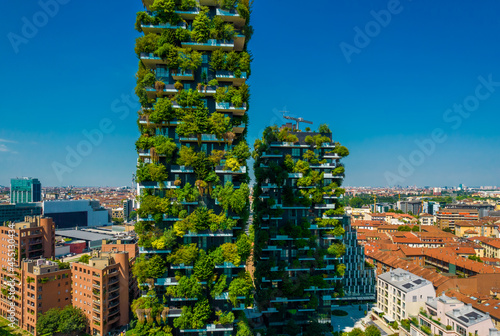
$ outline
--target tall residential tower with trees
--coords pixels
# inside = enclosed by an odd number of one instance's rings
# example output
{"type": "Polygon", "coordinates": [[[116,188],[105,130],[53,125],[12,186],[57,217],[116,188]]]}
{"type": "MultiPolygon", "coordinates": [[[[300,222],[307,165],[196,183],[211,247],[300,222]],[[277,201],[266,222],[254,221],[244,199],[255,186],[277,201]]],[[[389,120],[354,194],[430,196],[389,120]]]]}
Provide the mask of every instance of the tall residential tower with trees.
{"type": "Polygon", "coordinates": [[[375,299],[375,272],[371,269],[365,269],[363,248],[358,245],[355,231],[351,229],[350,222],[338,200],[345,193],[341,186],[346,168],[339,161],[350,153],[347,148],[332,140],[332,134],[327,125],[322,124],[317,132],[294,130],[292,124],[279,128],[275,126],[266,128],[262,138],[255,142],[254,165],[257,184],[254,190],[255,270],[256,301],[264,316],[269,329],[292,335],[312,328],[320,330],[317,322],[330,322],[332,306],[342,301],[369,301],[375,299]]]}
{"type": "Polygon", "coordinates": [[[189,333],[216,335],[231,335],[248,330],[242,310],[253,302],[253,284],[244,266],[251,250],[251,239],[244,232],[249,213],[249,179],[246,163],[251,153],[245,139],[250,93],[246,81],[251,73],[251,55],[246,51],[253,29],[249,24],[251,8],[249,0],[143,0],[146,11],[137,13],[136,29],[145,34],[137,39],[135,50],[139,59],[136,92],[142,106],[138,120],[140,136],[136,143],[139,157],[136,178],[140,204],[136,229],[139,239],[141,255],[134,268],[143,296],[132,304],[132,311],[139,320],[133,331],[138,335],[179,335],[189,333]]]}

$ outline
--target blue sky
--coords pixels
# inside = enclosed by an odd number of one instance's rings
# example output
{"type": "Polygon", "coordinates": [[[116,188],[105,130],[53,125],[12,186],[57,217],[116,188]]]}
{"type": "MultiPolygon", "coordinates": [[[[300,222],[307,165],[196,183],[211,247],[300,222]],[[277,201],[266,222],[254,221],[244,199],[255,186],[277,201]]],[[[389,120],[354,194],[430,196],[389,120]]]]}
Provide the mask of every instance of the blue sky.
{"type": "MultiPolygon", "coordinates": [[[[347,171],[346,185],[386,186],[390,183],[407,185],[499,185],[500,141],[498,132],[500,97],[500,50],[497,44],[500,33],[499,4],[492,0],[473,2],[410,0],[393,1],[329,0],[317,1],[310,7],[301,0],[255,0],[252,21],[255,31],[250,46],[254,59],[250,83],[252,92],[248,141],[252,144],[267,124],[282,123],[279,111],[284,109],[315,122],[315,126],[323,122],[330,124],[335,139],[348,147],[352,154],[345,160],[347,171]],[[466,104],[461,113],[452,111],[454,104],[466,104]],[[414,142],[426,143],[425,152],[414,142]],[[377,24],[374,12],[385,21],[377,24]],[[345,58],[345,50],[357,50],[345,58]],[[441,136],[432,138],[433,131],[441,136]]],[[[138,61],[133,50],[135,38],[140,35],[133,29],[136,12],[143,9],[140,1],[90,1],[60,0],[52,16],[44,15],[40,2],[3,2],[0,7],[5,15],[0,25],[1,69],[0,184],[7,185],[11,176],[37,176],[45,186],[68,185],[130,185],[136,161],[134,142],[138,135],[136,120],[137,105],[131,100],[138,61]],[[94,134],[94,144],[86,147],[84,131],[94,134]],[[79,159],[67,154],[78,150],[85,154],[79,159]],[[32,30],[26,22],[39,24],[32,30]]]]}

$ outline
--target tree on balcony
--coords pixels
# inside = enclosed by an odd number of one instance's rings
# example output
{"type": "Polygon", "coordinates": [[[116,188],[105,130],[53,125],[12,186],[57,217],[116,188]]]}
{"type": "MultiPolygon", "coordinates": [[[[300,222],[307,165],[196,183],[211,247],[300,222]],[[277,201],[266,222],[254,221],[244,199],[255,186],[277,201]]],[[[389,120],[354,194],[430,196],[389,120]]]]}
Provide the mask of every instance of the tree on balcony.
{"type": "Polygon", "coordinates": [[[242,296],[249,298],[252,290],[253,286],[252,280],[248,272],[241,272],[237,277],[232,280],[229,286],[229,299],[233,305],[237,305],[238,301],[237,297],[242,296]]]}
{"type": "Polygon", "coordinates": [[[199,251],[195,244],[187,244],[179,247],[175,252],[171,254],[167,257],[167,261],[173,264],[177,265],[181,264],[190,265],[194,263],[198,256],[199,251]]]}
{"type": "Polygon", "coordinates": [[[210,31],[211,21],[207,14],[208,14],[208,7],[202,7],[199,13],[196,17],[193,22],[193,28],[191,36],[194,42],[201,43],[205,43],[210,37],[211,33],[210,31]]]}

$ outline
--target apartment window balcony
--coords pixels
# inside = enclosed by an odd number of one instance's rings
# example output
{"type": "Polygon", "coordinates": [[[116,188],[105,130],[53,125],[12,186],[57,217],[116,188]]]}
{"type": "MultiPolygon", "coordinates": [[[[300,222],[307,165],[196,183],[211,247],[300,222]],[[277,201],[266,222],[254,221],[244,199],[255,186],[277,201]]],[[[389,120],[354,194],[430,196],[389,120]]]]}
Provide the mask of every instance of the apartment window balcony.
{"type": "Polygon", "coordinates": [[[171,253],[171,250],[160,250],[150,249],[146,249],[143,247],[139,247],[139,253],[142,254],[166,254],[171,253]]]}
{"type": "Polygon", "coordinates": [[[141,27],[143,31],[145,34],[154,33],[160,33],[165,29],[185,29],[187,28],[187,24],[185,22],[181,22],[177,24],[166,23],[152,24],[145,24],[141,23],[141,27]]]}
{"type": "Polygon", "coordinates": [[[158,56],[153,53],[146,53],[142,52],[141,54],[140,52],[140,58],[146,67],[150,68],[154,68],[158,64],[167,64],[167,62],[158,56]]]}
{"type": "Polygon", "coordinates": [[[169,278],[157,278],[155,281],[155,285],[158,286],[171,286],[178,285],[178,282],[175,277],[171,277],[169,278]]]}
{"type": "Polygon", "coordinates": [[[192,167],[188,166],[172,165],[171,168],[171,173],[194,173],[194,169],[192,167]]]}
{"type": "Polygon", "coordinates": [[[148,96],[148,98],[153,99],[160,95],[160,96],[177,94],[179,92],[174,86],[174,84],[166,84],[162,91],[158,91],[152,87],[146,87],[145,89],[148,96]]]}
{"type": "Polygon", "coordinates": [[[246,82],[247,77],[247,73],[246,72],[242,72],[240,76],[238,78],[233,71],[216,71],[216,79],[219,81],[228,82],[232,82],[234,85],[239,86],[246,82]]]}
{"type": "Polygon", "coordinates": [[[233,133],[237,134],[242,133],[243,133],[246,127],[246,124],[242,123],[242,124],[235,126],[233,126],[233,133]]]}
{"type": "Polygon", "coordinates": [[[247,109],[247,106],[245,102],[241,107],[237,107],[232,104],[233,103],[225,102],[219,102],[221,103],[216,103],[216,111],[221,112],[230,112],[234,114],[232,115],[242,116],[246,113],[247,109]]]}
{"type": "Polygon", "coordinates": [[[93,308],[92,310],[95,312],[100,314],[101,313],[99,309],[93,308]]]}
{"type": "Polygon", "coordinates": [[[216,11],[216,15],[221,17],[224,21],[234,23],[235,27],[240,28],[244,26],[245,24],[245,19],[241,17],[237,11],[233,9],[231,10],[225,10],[217,7],[216,11]]]}
{"type": "Polygon", "coordinates": [[[118,286],[114,286],[113,288],[113,286],[109,288],[109,291],[110,293],[115,291],[119,290],[120,287],[118,286]]]}
{"type": "Polygon", "coordinates": [[[205,51],[212,51],[218,49],[225,51],[231,51],[235,48],[234,40],[222,40],[210,39],[203,43],[195,42],[182,42],[181,44],[183,48],[190,48],[194,50],[205,51]]]}
{"type": "MultiPolygon", "coordinates": [[[[201,137],[201,141],[204,142],[224,142],[224,139],[221,139],[217,138],[215,134],[202,134],[201,137]]],[[[182,137],[181,136],[180,141],[185,142],[198,142],[198,138],[196,137],[182,137]]]]}
{"type": "Polygon", "coordinates": [[[175,10],[175,13],[179,15],[184,19],[193,20],[200,12],[199,8],[190,8],[192,9],[184,10],[175,10]]]}
{"type": "Polygon", "coordinates": [[[216,173],[225,174],[245,174],[246,172],[246,166],[242,166],[237,170],[225,169],[225,167],[223,166],[216,166],[215,171],[216,173]]]}

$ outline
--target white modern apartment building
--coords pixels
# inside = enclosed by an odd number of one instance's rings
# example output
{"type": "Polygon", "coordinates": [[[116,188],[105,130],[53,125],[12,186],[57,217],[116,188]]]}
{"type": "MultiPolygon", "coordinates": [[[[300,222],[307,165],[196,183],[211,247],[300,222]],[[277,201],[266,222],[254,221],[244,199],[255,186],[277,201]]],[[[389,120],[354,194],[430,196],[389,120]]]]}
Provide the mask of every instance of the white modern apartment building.
{"type": "Polygon", "coordinates": [[[489,314],[481,312],[475,309],[469,304],[465,304],[459,300],[443,295],[437,298],[429,299],[426,303],[425,308],[410,325],[410,331],[400,328],[400,335],[407,336],[426,336],[430,335],[451,336],[500,336],[500,332],[494,327],[494,324],[489,314]]]}
{"type": "Polygon", "coordinates": [[[436,297],[436,294],[432,282],[411,273],[405,270],[399,268],[380,275],[379,274],[377,282],[377,307],[375,311],[380,314],[382,313],[387,322],[401,321],[402,319],[406,319],[412,316],[417,316],[421,308],[423,308],[427,300],[436,297]]]}

